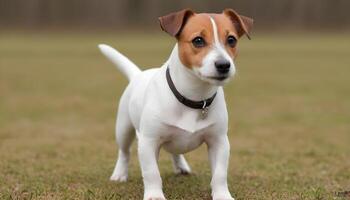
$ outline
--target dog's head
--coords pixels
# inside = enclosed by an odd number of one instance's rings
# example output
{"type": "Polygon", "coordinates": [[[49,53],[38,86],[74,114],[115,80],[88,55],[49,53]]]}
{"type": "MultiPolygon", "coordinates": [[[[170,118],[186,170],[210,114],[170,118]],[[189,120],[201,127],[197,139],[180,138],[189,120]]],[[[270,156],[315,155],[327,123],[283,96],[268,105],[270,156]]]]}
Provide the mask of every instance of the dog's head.
{"type": "Polygon", "coordinates": [[[221,14],[205,13],[196,13],[189,9],[185,9],[178,12],[171,13],[165,16],[159,18],[161,28],[166,32],[178,40],[179,57],[184,66],[190,69],[197,76],[202,80],[217,85],[221,85],[225,83],[234,75],[236,71],[234,61],[237,55],[237,40],[245,34],[250,39],[249,34],[252,28],[253,20],[250,18],[240,15],[232,9],[225,9],[221,14]]]}

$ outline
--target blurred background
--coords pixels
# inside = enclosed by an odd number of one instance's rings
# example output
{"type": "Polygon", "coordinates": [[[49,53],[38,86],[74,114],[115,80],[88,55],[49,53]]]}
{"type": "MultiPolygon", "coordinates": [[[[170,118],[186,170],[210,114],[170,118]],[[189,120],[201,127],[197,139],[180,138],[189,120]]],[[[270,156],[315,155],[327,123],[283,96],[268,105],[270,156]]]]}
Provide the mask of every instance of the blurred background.
{"type": "MultiPolygon", "coordinates": [[[[238,199],[348,199],[350,192],[350,30],[349,0],[194,0],[164,1],[160,0],[0,0],[0,199],[141,199],[143,190],[140,172],[134,144],[131,162],[129,182],[121,184],[108,181],[114,166],[117,154],[114,134],[115,118],[119,98],[128,82],[97,49],[97,44],[106,43],[115,47],[143,69],[159,66],[166,61],[176,41],[160,30],[157,17],[188,7],[198,12],[221,12],[225,7],[233,8],[241,14],[254,18],[255,22],[251,41],[244,37],[238,42],[239,56],[236,61],[238,73],[233,81],[225,86],[225,93],[229,114],[229,135],[231,146],[229,177],[230,192],[238,199]]],[[[163,179],[165,193],[168,199],[210,199],[210,172],[205,145],[186,155],[196,175],[187,177],[173,176],[170,156],[162,150],[159,163],[163,179]]]]}
{"type": "Polygon", "coordinates": [[[138,27],[142,28],[157,25],[157,17],[164,15],[170,12],[188,7],[190,7],[199,12],[221,12],[223,8],[230,7],[234,8],[246,15],[251,16],[256,19],[256,27],[262,29],[268,29],[272,27],[279,29],[287,28],[300,29],[324,29],[337,28],[337,31],[341,30],[348,29],[350,25],[350,19],[348,9],[350,5],[349,1],[345,0],[285,0],[281,1],[273,0],[267,0],[263,1],[255,0],[223,0],[219,1],[207,0],[195,0],[189,1],[183,0],[173,1],[151,0],[131,0],[127,1],[117,0],[59,0],[0,0],[0,26],[5,27],[38,28],[94,28],[123,29],[127,27],[138,27]]]}

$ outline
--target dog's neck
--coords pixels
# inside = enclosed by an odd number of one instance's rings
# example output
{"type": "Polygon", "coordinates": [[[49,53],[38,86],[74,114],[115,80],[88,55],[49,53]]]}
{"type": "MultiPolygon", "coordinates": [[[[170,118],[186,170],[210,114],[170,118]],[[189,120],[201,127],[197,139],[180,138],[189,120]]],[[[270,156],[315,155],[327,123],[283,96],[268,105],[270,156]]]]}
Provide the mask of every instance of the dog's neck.
{"type": "Polygon", "coordinates": [[[179,57],[178,47],[177,43],[173,49],[173,50],[167,63],[170,69],[170,74],[176,88],[182,95],[188,99],[195,101],[199,101],[210,98],[214,95],[218,88],[219,87],[205,82],[195,75],[191,70],[183,65],[179,57]]]}

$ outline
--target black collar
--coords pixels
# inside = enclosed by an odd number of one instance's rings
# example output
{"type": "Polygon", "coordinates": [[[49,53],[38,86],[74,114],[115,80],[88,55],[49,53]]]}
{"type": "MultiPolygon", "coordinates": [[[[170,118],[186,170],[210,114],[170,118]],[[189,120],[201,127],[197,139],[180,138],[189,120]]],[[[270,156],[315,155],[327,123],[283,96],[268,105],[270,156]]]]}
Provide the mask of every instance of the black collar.
{"type": "Polygon", "coordinates": [[[204,109],[209,107],[213,101],[216,95],[216,91],[215,94],[213,96],[207,99],[200,101],[195,101],[188,99],[182,95],[180,93],[176,88],[171,78],[170,73],[169,66],[166,71],[166,76],[167,82],[171,90],[177,99],[179,101],[183,104],[191,108],[196,109],[204,109]]]}

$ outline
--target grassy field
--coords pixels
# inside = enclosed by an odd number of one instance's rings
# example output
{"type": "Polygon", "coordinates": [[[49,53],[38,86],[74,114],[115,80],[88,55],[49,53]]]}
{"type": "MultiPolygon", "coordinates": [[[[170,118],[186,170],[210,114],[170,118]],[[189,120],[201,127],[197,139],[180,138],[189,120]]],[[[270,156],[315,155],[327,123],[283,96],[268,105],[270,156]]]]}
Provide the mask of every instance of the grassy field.
{"type": "MultiPolygon", "coordinates": [[[[143,191],[141,176],[135,150],[132,156],[129,182],[120,184],[109,181],[116,159],[116,147],[114,134],[115,116],[118,100],[128,81],[97,51],[96,44],[103,42],[113,45],[141,66],[158,66],[165,61],[171,50],[174,40],[160,33],[139,34],[45,33],[0,33],[0,199],[141,199],[143,191]]],[[[229,172],[229,187],[236,199],[350,199],[350,179],[350,37],[345,34],[317,34],[313,33],[281,34],[256,33],[251,42],[244,38],[240,44],[240,55],[237,61],[238,73],[236,79],[225,87],[230,117],[229,137],[231,142],[231,154],[229,172]]],[[[168,199],[210,199],[210,174],[206,149],[204,146],[186,155],[195,174],[190,176],[177,176],[173,174],[169,154],[162,152],[159,160],[165,194],[168,199]]]]}

